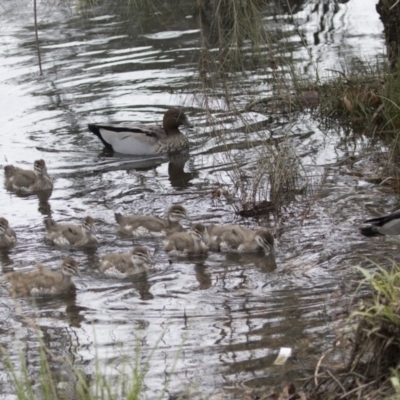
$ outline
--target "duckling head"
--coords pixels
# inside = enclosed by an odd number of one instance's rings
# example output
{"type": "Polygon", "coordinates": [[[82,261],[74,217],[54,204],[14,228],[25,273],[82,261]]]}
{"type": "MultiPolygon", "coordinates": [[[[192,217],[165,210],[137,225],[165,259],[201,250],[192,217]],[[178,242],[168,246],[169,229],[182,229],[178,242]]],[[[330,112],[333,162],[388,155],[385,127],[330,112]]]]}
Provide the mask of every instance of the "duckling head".
{"type": "Polygon", "coordinates": [[[179,205],[172,205],[168,211],[168,219],[172,222],[178,222],[184,219],[187,219],[187,212],[185,208],[183,206],[179,205]]]}
{"type": "Polygon", "coordinates": [[[0,217],[0,234],[5,234],[5,233],[9,226],[8,220],[2,217],[0,217]]]}
{"type": "Polygon", "coordinates": [[[205,241],[206,236],[207,232],[205,226],[200,223],[196,223],[191,227],[191,231],[190,232],[193,238],[194,239],[200,241],[205,241]]]}
{"type": "Polygon", "coordinates": [[[93,218],[89,216],[86,216],[83,220],[83,221],[82,225],[83,229],[93,234],[95,234],[95,224],[93,218]]]}
{"type": "Polygon", "coordinates": [[[67,276],[80,276],[79,270],[78,268],[78,264],[76,260],[70,257],[66,257],[63,261],[61,269],[63,274],[67,276]]]}
{"type": "Polygon", "coordinates": [[[45,161],[43,159],[39,159],[34,161],[34,171],[39,175],[41,175],[47,173],[47,170],[45,161]]]}
{"type": "Polygon", "coordinates": [[[140,265],[148,264],[150,261],[150,257],[148,251],[145,247],[139,246],[133,248],[131,258],[133,264],[137,266],[142,266],[140,265]]]}

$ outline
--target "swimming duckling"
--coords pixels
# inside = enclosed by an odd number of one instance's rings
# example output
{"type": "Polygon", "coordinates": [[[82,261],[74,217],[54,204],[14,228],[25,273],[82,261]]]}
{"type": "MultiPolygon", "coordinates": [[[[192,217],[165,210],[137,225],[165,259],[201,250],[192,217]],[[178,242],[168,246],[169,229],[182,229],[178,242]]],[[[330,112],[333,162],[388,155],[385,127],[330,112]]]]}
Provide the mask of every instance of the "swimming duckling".
{"type": "Polygon", "coordinates": [[[83,219],[83,221],[81,225],[65,223],[57,223],[51,218],[44,221],[47,231],[46,238],[54,244],[60,246],[85,246],[97,244],[97,238],[95,235],[95,226],[93,218],[88,216],[83,219]]]}
{"type": "Polygon", "coordinates": [[[89,130],[97,136],[108,150],[121,153],[135,155],[145,155],[176,152],[183,150],[189,147],[189,142],[186,136],[179,130],[179,126],[184,125],[188,127],[193,127],[182,110],[174,108],[166,111],[163,118],[163,126],[135,124],[127,125],[113,125],[91,124],[88,125],[89,130]]]}
{"type": "Polygon", "coordinates": [[[77,275],[80,276],[78,268],[78,263],[72,258],[68,257],[63,260],[61,267],[61,271],[54,271],[47,268],[41,263],[36,263],[36,270],[29,272],[13,272],[5,274],[4,279],[10,284],[10,293],[12,296],[59,295],[74,292],[76,288],[73,282],[72,277],[77,275]]]}
{"type": "Polygon", "coordinates": [[[145,247],[137,246],[132,249],[129,253],[115,253],[103,255],[100,260],[100,271],[108,275],[124,278],[148,270],[150,267],[149,263],[150,259],[148,251],[145,247]]]}
{"type": "Polygon", "coordinates": [[[274,239],[272,235],[269,231],[263,229],[259,229],[250,235],[245,235],[245,240],[237,247],[237,251],[245,253],[250,252],[257,252],[262,251],[268,254],[273,252],[274,246],[274,239]]]}
{"type": "Polygon", "coordinates": [[[0,217],[0,248],[10,247],[11,246],[15,244],[17,239],[16,236],[15,232],[9,225],[8,220],[2,217],[0,217]]]}
{"type": "Polygon", "coordinates": [[[273,250],[274,240],[272,235],[269,231],[262,229],[255,231],[249,229],[235,224],[231,224],[227,225],[211,225],[207,226],[207,230],[208,244],[211,251],[224,251],[251,252],[264,251],[269,254],[273,250]]]}
{"type": "Polygon", "coordinates": [[[251,234],[252,231],[246,228],[234,224],[220,225],[215,225],[214,224],[206,226],[206,233],[208,244],[209,249],[213,251],[219,251],[223,250],[227,251],[232,248],[235,249],[245,240],[245,234],[251,234]]]}
{"type": "Polygon", "coordinates": [[[35,160],[34,165],[34,170],[27,170],[16,167],[12,165],[7,165],[4,167],[5,175],[5,184],[7,189],[29,193],[32,193],[38,191],[50,190],[54,187],[52,181],[47,172],[45,160],[41,159],[39,160],[35,160]]]}
{"type": "Polygon", "coordinates": [[[187,218],[187,211],[182,205],[174,205],[169,208],[167,215],[167,219],[165,219],[150,215],[142,215],[124,216],[118,213],[115,213],[115,218],[118,224],[117,228],[120,233],[127,235],[139,236],[154,235],[165,235],[184,231],[183,227],[181,226],[180,221],[187,218]]]}
{"type": "Polygon", "coordinates": [[[188,255],[199,255],[207,253],[208,248],[205,242],[206,231],[204,225],[197,223],[191,227],[190,232],[181,232],[175,233],[167,237],[164,243],[164,250],[170,254],[173,255],[183,256],[188,255]]]}

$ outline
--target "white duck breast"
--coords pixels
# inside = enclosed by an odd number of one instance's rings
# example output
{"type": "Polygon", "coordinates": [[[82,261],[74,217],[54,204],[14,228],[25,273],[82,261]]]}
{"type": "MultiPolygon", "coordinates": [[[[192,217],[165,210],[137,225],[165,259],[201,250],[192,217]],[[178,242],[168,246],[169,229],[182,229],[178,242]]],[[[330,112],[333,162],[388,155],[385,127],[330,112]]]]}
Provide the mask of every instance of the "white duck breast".
{"type": "Polygon", "coordinates": [[[93,124],[88,125],[89,130],[97,136],[108,150],[125,154],[138,155],[148,155],[175,152],[183,150],[189,146],[189,142],[185,135],[180,132],[179,126],[183,125],[192,127],[184,112],[178,109],[170,109],[165,112],[162,127],[154,125],[144,125],[140,124],[136,125],[131,124],[117,125],[93,124]]]}
{"type": "Polygon", "coordinates": [[[155,126],[148,127],[142,126],[128,127],[130,126],[116,126],[96,125],[98,129],[99,134],[105,143],[107,147],[111,146],[113,151],[124,154],[147,155],[155,154],[157,142],[161,139],[167,138],[167,136],[160,126],[155,126]]]}

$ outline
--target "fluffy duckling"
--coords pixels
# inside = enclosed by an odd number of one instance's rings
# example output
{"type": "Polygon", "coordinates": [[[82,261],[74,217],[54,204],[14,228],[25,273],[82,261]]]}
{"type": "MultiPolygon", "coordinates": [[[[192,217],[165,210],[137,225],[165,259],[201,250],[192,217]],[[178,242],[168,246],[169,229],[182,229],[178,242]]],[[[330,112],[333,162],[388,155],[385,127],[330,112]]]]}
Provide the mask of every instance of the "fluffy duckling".
{"type": "Polygon", "coordinates": [[[236,249],[245,239],[245,234],[251,234],[252,231],[246,228],[242,227],[238,225],[231,224],[225,225],[215,225],[214,224],[206,226],[206,233],[208,244],[209,249],[213,251],[227,251],[230,249],[236,249]]]}
{"type": "Polygon", "coordinates": [[[78,268],[78,263],[72,258],[68,257],[63,260],[60,271],[53,271],[45,267],[45,265],[41,263],[36,263],[36,270],[29,272],[13,272],[5,274],[4,279],[10,284],[10,294],[13,296],[57,295],[70,293],[76,290],[72,277],[77,275],[80,276],[78,268]]]}
{"type": "Polygon", "coordinates": [[[44,220],[47,231],[46,239],[58,246],[78,246],[76,247],[93,245],[97,243],[97,238],[95,235],[95,226],[93,218],[87,215],[83,220],[81,225],[65,223],[56,223],[52,218],[44,220]]]}
{"type": "Polygon", "coordinates": [[[128,253],[114,253],[101,256],[99,270],[108,275],[123,278],[146,271],[150,268],[150,258],[147,248],[140,246],[136,246],[128,253]]]}
{"type": "Polygon", "coordinates": [[[229,225],[220,225],[222,226],[213,225],[207,226],[207,233],[209,248],[213,251],[226,251],[251,252],[264,251],[265,253],[269,253],[273,250],[274,240],[272,235],[269,231],[262,229],[255,231],[237,225],[231,224],[229,225]]]}
{"type": "Polygon", "coordinates": [[[387,235],[400,235],[400,211],[396,211],[396,212],[379,217],[374,218],[364,221],[364,223],[368,223],[371,225],[364,227],[360,228],[360,233],[365,236],[369,237],[387,235]]]}
{"type": "Polygon", "coordinates": [[[187,211],[182,205],[174,205],[169,208],[166,219],[165,219],[150,215],[142,215],[124,216],[118,213],[115,213],[115,218],[118,224],[117,230],[124,235],[141,236],[167,235],[170,234],[184,231],[183,227],[181,226],[180,221],[187,218],[187,211]]]}
{"type": "Polygon", "coordinates": [[[128,125],[112,125],[90,124],[88,126],[89,130],[97,136],[108,150],[121,153],[135,155],[145,155],[165,153],[176,152],[183,150],[189,147],[189,142],[187,138],[178,128],[182,125],[193,127],[182,110],[174,108],[166,111],[163,118],[163,126],[134,124],[128,125]]]}
{"type": "Polygon", "coordinates": [[[190,232],[181,232],[175,233],[167,237],[164,243],[164,250],[172,255],[184,256],[189,255],[201,255],[207,253],[208,248],[205,242],[206,232],[204,225],[197,223],[192,226],[190,232]]]}
{"type": "Polygon", "coordinates": [[[52,181],[47,172],[45,160],[41,159],[39,160],[35,160],[34,165],[34,170],[27,170],[16,167],[12,165],[7,165],[4,167],[5,175],[5,184],[7,189],[29,193],[32,193],[38,191],[50,190],[54,187],[52,181]]]}
{"type": "Polygon", "coordinates": [[[16,237],[15,231],[9,226],[8,220],[2,217],[0,217],[0,248],[4,248],[13,246],[16,242],[17,238],[16,237]]]}
{"type": "Polygon", "coordinates": [[[245,240],[237,247],[237,251],[245,253],[262,251],[268,254],[273,252],[274,246],[274,239],[272,235],[268,230],[260,229],[256,231],[251,235],[245,235],[245,240]]]}

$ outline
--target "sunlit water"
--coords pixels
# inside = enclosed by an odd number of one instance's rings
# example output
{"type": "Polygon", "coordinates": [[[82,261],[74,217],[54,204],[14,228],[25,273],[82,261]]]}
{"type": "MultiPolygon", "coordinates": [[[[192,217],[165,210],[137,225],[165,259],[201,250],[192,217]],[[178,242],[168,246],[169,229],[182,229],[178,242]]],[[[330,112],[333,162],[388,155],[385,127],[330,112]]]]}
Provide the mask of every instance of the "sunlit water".
{"type": "MultiPolygon", "coordinates": [[[[95,358],[116,388],[124,371],[128,371],[139,355],[143,367],[148,360],[150,367],[144,381],[144,396],[151,399],[190,391],[189,399],[222,392],[229,398],[241,398],[241,390],[281,384],[310,371],[323,350],[329,347],[335,332],[334,317],[348,307],[356,284],[353,266],[370,257],[379,262],[396,253],[399,245],[391,240],[368,240],[358,234],[359,223],[373,211],[386,212],[396,205],[390,189],[379,188],[349,174],[349,167],[367,162],[360,156],[372,149],[368,138],[353,137],[338,127],[328,128],[310,114],[294,114],[289,119],[248,112],[245,118],[260,127],[251,134],[246,133],[242,121],[226,111],[214,110],[227,135],[213,135],[198,93],[190,91],[198,66],[199,31],[190,0],[182,2],[173,19],[140,24],[137,17],[110,5],[83,16],[74,4],[62,8],[40,5],[40,33],[44,75],[38,76],[30,2],[17,1],[2,8],[0,52],[1,167],[10,163],[30,169],[35,159],[44,158],[56,185],[48,203],[33,196],[19,197],[2,189],[0,195],[1,213],[18,233],[18,246],[0,254],[3,272],[32,267],[37,260],[57,268],[62,255],[70,254],[80,262],[82,278],[77,280],[77,296],[64,299],[20,300],[18,308],[3,285],[1,289],[1,344],[17,366],[19,351],[28,359],[28,370],[33,376],[38,370],[37,340],[32,320],[42,329],[44,343],[57,355],[63,355],[88,378],[96,372],[95,358]],[[186,206],[192,221],[268,226],[277,236],[275,258],[212,253],[203,259],[170,259],[162,250],[162,239],[144,238],[135,240],[135,244],[145,245],[154,253],[155,269],[130,280],[104,278],[96,270],[99,255],[129,249],[133,242],[116,234],[113,212],[163,214],[172,202],[186,206]],[[217,184],[225,183],[233,193],[232,172],[238,164],[245,175],[251,176],[259,147],[246,144],[268,138],[272,146],[290,146],[301,162],[305,189],[278,211],[260,220],[237,218],[233,205],[211,195],[217,184]],[[101,143],[85,128],[88,122],[159,121],[168,106],[188,104],[187,113],[196,128],[186,132],[191,142],[190,156],[183,171],[168,159],[150,160],[103,154],[101,143]],[[89,214],[96,220],[99,244],[94,250],[58,250],[45,243],[43,219],[49,215],[58,221],[77,221],[89,214]],[[291,347],[295,355],[283,366],[273,365],[281,347],[291,347]],[[226,140],[230,143],[230,153],[224,153],[226,140]],[[348,161],[350,156],[357,156],[351,165],[348,161]]],[[[287,9],[273,15],[266,9],[264,20],[287,32],[297,66],[308,74],[338,68],[340,54],[372,60],[383,53],[382,28],[373,6],[365,8],[363,0],[356,0],[330,7],[314,1],[293,5],[294,25],[287,9]],[[302,30],[306,42],[300,42],[297,30],[302,30]]],[[[245,81],[254,99],[271,94],[271,74],[245,81]]],[[[54,368],[61,382],[68,382],[68,367],[55,361],[54,368]]],[[[243,106],[251,99],[241,92],[233,94],[233,101],[243,106]]],[[[2,384],[2,395],[13,399],[13,386],[2,384]]],[[[5,384],[8,379],[3,370],[0,378],[5,384]]],[[[214,104],[224,104],[217,97],[214,104]]]]}

